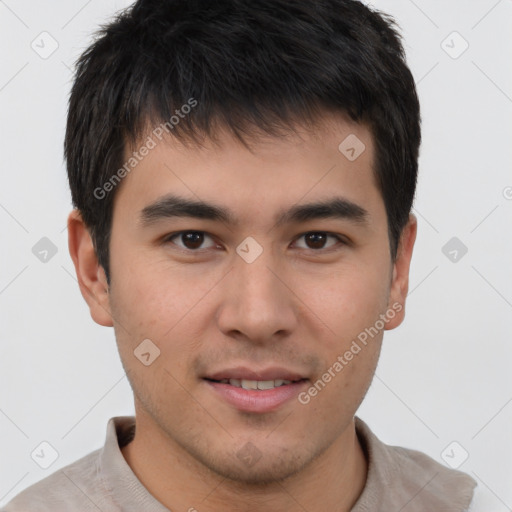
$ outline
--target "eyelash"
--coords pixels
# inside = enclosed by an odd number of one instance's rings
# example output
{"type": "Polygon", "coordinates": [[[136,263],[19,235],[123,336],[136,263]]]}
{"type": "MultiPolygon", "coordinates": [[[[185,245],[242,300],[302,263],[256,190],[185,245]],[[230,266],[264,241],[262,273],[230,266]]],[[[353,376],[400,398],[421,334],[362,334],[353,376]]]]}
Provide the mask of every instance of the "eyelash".
{"type": "MultiPolygon", "coordinates": [[[[322,234],[336,239],[339,243],[329,247],[317,249],[305,248],[299,248],[302,250],[310,251],[314,253],[329,252],[336,249],[336,245],[348,245],[347,241],[339,235],[324,231],[308,231],[298,236],[296,239],[297,240],[311,234],[322,234]]],[[[184,230],[167,235],[163,240],[163,243],[173,243],[172,239],[188,233],[196,233],[203,234],[209,237],[214,241],[214,237],[205,231],[191,230],[184,230]]],[[[200,253],[211,248],[201,249],[190,249],[177,246],[179,250],[189,253],[200,253]]]]}

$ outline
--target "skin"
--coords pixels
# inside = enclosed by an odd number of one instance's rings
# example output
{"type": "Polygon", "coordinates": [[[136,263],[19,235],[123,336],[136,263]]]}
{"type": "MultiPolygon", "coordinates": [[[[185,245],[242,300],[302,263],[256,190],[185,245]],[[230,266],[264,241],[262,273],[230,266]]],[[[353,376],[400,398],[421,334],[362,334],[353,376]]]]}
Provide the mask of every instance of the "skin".
{"type": "Polygon", "coordinates": [[[134,392],[137,431],[134,440],[122,449],[123,456],[141,482],[157,500],[172,510],[277,512],[303,509],[313,512],[322,510],[349,511],[360,495],[366,482],[367,460],[356,436],[354,416],[374,376],[384,330],[396,328],[404,319],[410,262],[416,236],[417,222],[412,213],[402,233],[397,260],[391,261],[384,203],[373,176],[374,145],[369,130],[342,117],[325,117],[314,129],[282,138],[263,137],[256,139],[250,151],[225,132],[220,132],[220,148],[206,141],[202,148],[185,148],[174,140],[158,144],[123,181],[116,192],[110,248],[111,286],[97,260],[88,230],[75,209],[68,217],[69,246],[81,290],[95,323],[114,327],[120,356],[134,392]],[[268,414],[241,412],[211,390],[202,378],[204,374],[240,364],[256,369],[276,365],[298,371],[313,383],[349,348],[353,340],[396,303],[404,307],[306,406],[294,398],[268,414]],[[138,221],[141,209],[169,191],[190,199],[200,199],[229,208],[240,222],[235,226],[193,218],[169,218],[144,229],[138,221]],[[344,219],[320,219],[274,228],[274,215],[282,208],[335,196],[349,199],[369,211],[369,222],[366,226],[344,219]],[[367,149],[352,163],[337,148],[348,134],[355,134],[367,149]],[[147,337],[162,351],[150,366],[144,366],[132,352],[147,337]],[[264,250],[250,265],[236,253],[236,247],[248,236],[252,236],[264,250]],[[180,237],[164,242],[164,236],[189,229],[207,233],[198,253],[180,237]],[[347,244],[329,236],[320,250],[302,235],[310,231],[341,235],[347,244]],[[236,456],[249,441],[262,457],[251,466],[236,456]]]}

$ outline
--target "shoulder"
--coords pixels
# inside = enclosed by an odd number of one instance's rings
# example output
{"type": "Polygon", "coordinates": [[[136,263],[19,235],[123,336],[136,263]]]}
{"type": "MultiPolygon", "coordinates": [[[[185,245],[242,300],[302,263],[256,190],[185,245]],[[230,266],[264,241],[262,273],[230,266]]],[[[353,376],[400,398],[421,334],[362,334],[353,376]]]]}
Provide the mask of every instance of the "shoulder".
{"type": "Polygon", "coordinates": [[[360,442],[368,460],[368,470],[367,483],[353,511],[374,510],[403,510],[408,512],[430,510],[449,512],[466,512],[472,500],[476,481],[466,473],[446,467],[423,452],[403,447],[388,445],[379,440],[362,420],[356,417],[356,428],[360,442]]]}
{"type": "Polygon", "coordinates": [[[78,512],[105,510],[119,510],[113,495],[116,487],[124,486],[130,492],[140,488],[140,484],[123,458],[120,448],[133,437],[135,421],[134,416],[118,416],[108,419],[105,442],[102,448],[97,449],[30,486],[13,498],[0,512],[53,512],[57,511],[78,512]]]}
{"type": "Polygon", "coordinates": [[[419,503],[426,505],[440,507],[435,510],[444,510],[448,503],[450,507],[445,510],[454,510],[466,511],[473,498],[476,481],[470,476],[464,472],[446,467],[424,453],[416,450],[395,446],[389,446],[388,449],[394,453],[400,477],[397,487],[404,489],[414,487],[417,491],[413,498],[419,503]]]}
{"type": "Polygon", "coordinates": [[[82,512],[90,510],[98,510],[99,503],[97,503],[100,495],[102,485],[98,466],[100,449],[98,449],[57,471],[23,490],[2,508],[1,512],[54,512],[58,510],[66,510],[66,512],[82,512]]]}

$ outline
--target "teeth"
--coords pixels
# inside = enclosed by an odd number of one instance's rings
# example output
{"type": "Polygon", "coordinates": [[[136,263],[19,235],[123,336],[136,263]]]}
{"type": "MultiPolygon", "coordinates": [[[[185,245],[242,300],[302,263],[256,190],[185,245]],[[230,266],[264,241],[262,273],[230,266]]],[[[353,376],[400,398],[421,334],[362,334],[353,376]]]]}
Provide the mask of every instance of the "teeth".
{"type": "Polygon", "coordinates": [[[257,386],[258,389],[262,390],[269,389],[273,389],[275,386],[275,381],[258,381],[257,386]]]}
{"type": "Polygon", "coordinates": [[[261,381],[240,379],[224,379],[222,382],[228,383],[233,386],[238,387],[249,390],[266,390],[285,385],[293,383],[289,380],[278,379],[274,380],[261,381]]]}
{"type": "Polygon", "coordinates": [[[241,386],[243,389],[250,390],[254,390],[258,389],[258,381],[252,380],[241,380],[241,386]]]}

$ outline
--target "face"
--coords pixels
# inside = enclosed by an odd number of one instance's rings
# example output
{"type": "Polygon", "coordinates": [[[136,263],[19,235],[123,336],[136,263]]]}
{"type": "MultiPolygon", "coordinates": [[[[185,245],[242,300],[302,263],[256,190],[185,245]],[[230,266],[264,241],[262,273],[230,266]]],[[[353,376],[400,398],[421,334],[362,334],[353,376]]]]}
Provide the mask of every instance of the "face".
{"type": "MultiPolygon", "coordinates": [[[[114,326],[120,355],[134,392],[137,418],[151,426],[202,465],[224,477],[246,483],[276,480],[297,473],[344,436],[371,382],[378,359],[383,331],[401,323],[410,252],[394,266],[390,254],[385,207],[372,171],[374,148],[369,130],[339,118],[319,126],[314,135],[304,132],[298,137],[259,139],[249,150],[224,133],[219,147],[207,143],[203,148],[185,148],[175,141],[159,142],[124,179],[115,197],[110,252],[111,284],[105,305],[114,326]],[[353,161],[337,148],[351,133],[364,143],[366,149],[353,161]],[[206,203],[217,208],[188,209],[168,200],[177,199],[206,203]],[[312,207],[321,202],[330,207],[312,207]]],[[[109,321],[95,312],[97,321],[106,325],[109,321]]]]}

